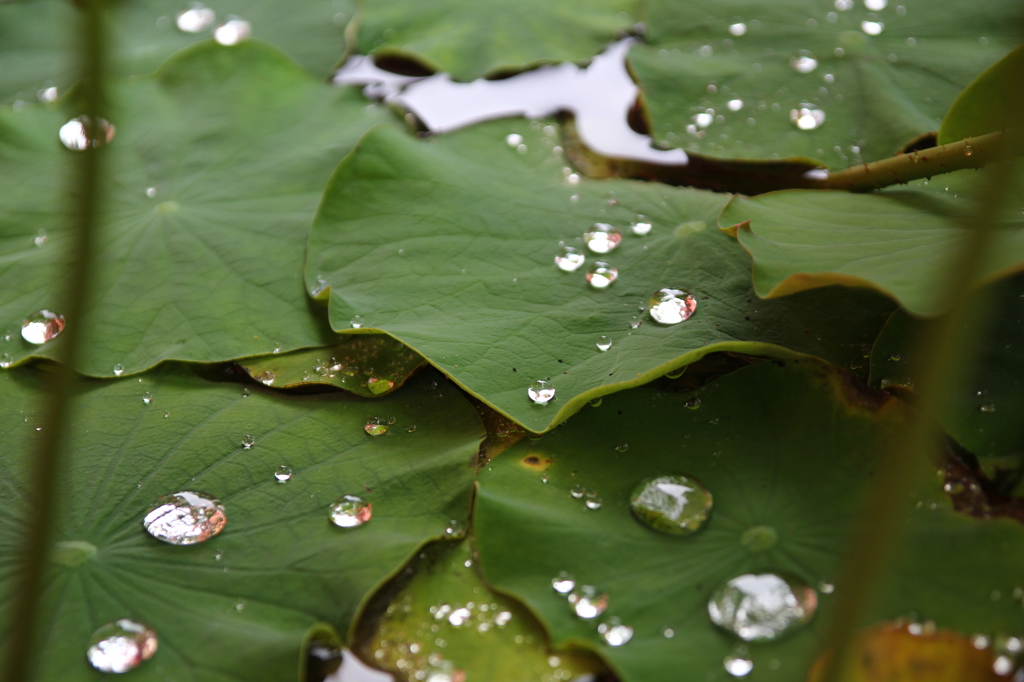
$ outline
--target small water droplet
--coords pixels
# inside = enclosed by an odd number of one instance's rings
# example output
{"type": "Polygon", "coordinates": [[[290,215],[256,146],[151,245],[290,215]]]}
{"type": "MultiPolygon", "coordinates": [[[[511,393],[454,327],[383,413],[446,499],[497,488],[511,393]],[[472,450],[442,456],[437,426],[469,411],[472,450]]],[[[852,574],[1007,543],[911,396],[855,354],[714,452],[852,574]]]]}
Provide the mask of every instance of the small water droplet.
{"type": "Polygon", "coordinates": [[[149,534],[159,540],[174,545],[191,545],[205,541],[221,532],[226,523],[225,509],[218,499],[206,494],[190,491],[183,491],[160,497],[144,518],[143,523],[144,527],[149,534]]]}
{"type": "Polygon", "coordinates": [[[667,639],[672,639],[675,635],[674,629],[670,628],[664,628],[662,632],[663,637],[667,639]]]}
{"type": "Polygon", "coordinates": [[[147,405],[151,404],[153,400],[153,394],[147,391],[143,394],[142,398],[142,402],[147,405]]]}
{"type": "Polygon", "coordinates": [[[513,133],[506,136],[505,141],[509,147],[514,149],[523,143],[524,139],[520,134],[513,133]]]}
{"type": "Polygon", "coordinates": [[[818,590],[823,594],[833,594],[835,590],[835,585],[829,582],[823,581],[818,584],[818,590]]]}
{"type": "Polygon", "coordinates": [[[969,145],[965,145],[965,149],[964,152],[966,156],[971,156],[972,154],[972,147],[968,144],[969,145]]]}
{"type": "Polygon", "coordinates": [[[65,320],[63,316],[46,310],[41,310],[28,316],[24,321],[21,328],[21,334],[24,340],[35,345],[40,345],[58,336],[63,330],[65,326],[65,320]]]}
{"type": "Polygon", "coordinates": [[[607,644],[614,647],[621,646],[629,642],[633,635],[633,628],[627,625],[622,624],[620,618],[613,617],[599,624],[597,630],[602,636],[607,644]]]}
{"type": "Polygon", "coordinates": [[[445,534],[449,536],[460,537],[464,534],[465,524],[461,521],[457,519],[450,519],[445,529],[445,534]]]}
{"type": "Polygon", "coordinates": [[[275,480],[280,483],[285,483],[289,481],[292,475],[292,469],[286,465],[282,464],[276,470],[274,474],[275,480]]]}
{"type": "Polygon", "coordinates": [[[363,327],[364,323],[364,319],[359,315],[354,315],[351,319],[350,324],[352,329],[359,329],[363,327]]]}
{"type": "Polygon", "coordinates": [[[746,641],[773,640],[810,621],[817,608],[817,594],[815,590],[799,579],[772,574],[744,574],[729,580],[715,589],[708,603],[708,613],[713,623],[746,641]]]}
{"type": "Polygon", "coordinates": [[[618,229],[607,223],[595,223],[592,227],[591,231],[584,233],[583,238],[585,244],[593,253],[604,254],[609,253],[618,247],[622,239],[622,234],[618,229]]]}
{"type": "Polygon", "coordinates": [[[247,450],[252,448],[255,442],[255,438],[251,435],[245,435],[241,443],[242,447],[247,450]]]}
{"type": "Polygon", "coordinates": [[[727,107],[729,110],[734,112],[739,111],[743,108],[744,103],[742,99],[732,99],[727,102],[727,107]]]}
{"type": "Polygon", "coordinates": [[[692,396],[684,402],[684,406],[691,410],[695,410],[699,408],[701,404],[700,398],[696,396],[692,396]]]}
{"type": "Polygon", "coordinates": [[[560,594],[568,594],[574,589],[576,584],[574,578],[568,573],[562,570],[551,582],[554,591],[560,594]]]}
{"type": "Polygon", "coordinates": [[[585,261],[585,256],[576,249],[568,246],[562,246],[554,259],[557,267],[562,271],[571,272],[577,270],[585,261]]]}
{"type": "Polygon", "coordinates": [[[370,520],[372,516],[372,505],[357,496],[351,495],[346,495],[330,506],[330,519],[336,526],[347,528],[360,526],[370,520]]]}
{"type": "Polygon", "coordinates": [[[570,490],[570,496],[576,499],[581,499],[585,496],[587,491],[585,487],[580,484],[575,484],[570,490]]]}
{"type": "Polygon", "coordinates": [[[220,44],[226,46],[231,46],[239,43],[250,36],[251,32],[251,26],[249,22],[238,18],[229,18],[229,20],[217,27],[213,33],[214,39],[220,44]]]}
{"type": "Polygon", "coordinates": [[[593,586],[587,585],[583,585],[569,593],[568,598],[568,602],[575,614],[581,618],[588,619],[593,619],[603,614],[607,608],[608,604],[608,598],[606,594],[601,593],[593,586]]]}
{"type": "Polygon", "coordinates": [[[753,662],[740,653],[732,653],[725,657],[723,661],[724,667],[727,673],[734,677],[743,677],[749,674],[753,669],[753,662]]]}
{"type": "Polygon", "coordinates": [[[689,290],[682,288],[665,287],[652,294],[649,301],[649,314],[654,321],[664,325],[670,325],[677,324],[690,318],[695,312],[697,305],[696,299],[689,290]]]}
{"type": "Polygon", "coordinates": [[[267,386],[271,386],[276,379],[276,375],[272,371],[267,370],[256,376],[254,378],[261,383],[267,386]]]}
{"type": "Polygon", "coordinates": [[[542,473],[540,479],[542,483],[546,483],[545,484],[549,482],[549,477],[545,472],[543,475],[542,473]]]}
{"type": "Polygon", "coordinates": [[[13,357],[8,353],[0,354],[0,368],[9,368],[13,363],[13,357]]]}
{"type": "Polygon", "coordinates": [[[99,147],[111,142],[114,138],[116,133],[115,127],[103,118],[99,119],[99,124],[93,132],[93,137],[90,141],[87,136],[87,126],[90,119],[86,116],[80,116],[70,120],[59,129],[59,139],[66,148],[76,151],[99,147]]]}
{"type": "Polygon", "coordinates": [[[414,424],[408,424],[405,429],[407,433],[412,433],[416,432],[417,428],[418,427],[414,424]]]}
{"type": "Polygon", "coordinates": [[[693,120],[697,127],[701,128],[705,128],[711,125],[714,121],[714,113],[702,112],[693,116],[693,120]]]}
{"type": "Polygon", "coordinates": [[[121,619],[101,626],[92,634],[87,652],[87,657],[92,667],[102,672],[111,673],[124,673],[136,668],[143,662],[151,658],[158,649],[158,639],[156,633],[145,624],[127,619],[121,619]]]}
{"type": "Polygon", "coordinates": [[[884,29],[884,25],[882,22],[870,21],[861,21],[861,30],[866,34],[872,36],[878,36],[884,29]]]}
{"type": "Polygon", "coordinates": [[[792,123],[800,130],[814,130],[821,126],[825,120],[825,113],[811,104],[803,103],[799,109],[794,109],[790,111],[790,118],[792,123]]]}
{"type": "Polygon", "coordinates": [[[390,390],[394,387],[394,381],[388,379],[375,377],[371,377],[367,379],[366,386],[370,393],[374,395],[380,395],[390,390]]]}
{"type": "Polygon", "coordinates": [[[704,524],[711,512],[713,505],[713,498],[710,492],[695,478],[679,475],[668,475],[643,480],[633,491],[630,504],[634,516],[643,523],[656,530],[667,533],[681,535],[695,532],[704,524]]]}
{"type": "Polygon", "coordinates": [[[157,187],[148,187],[145,191],[145,195],[149,198],[155,198],[158,193],[157,187]]]}
{"type": "Polygon", "coordinates": [[[455,627],[459,627],[465,624],[472,618],[472,611],[464,606],[453,610],[448,617],[448,622],[455,627]]]}
{"type": "Polygon", "coordinates": [[[537,404],[548,404],[555,396],[556,390],[548,381],[542,380],[537,380],[528,387],[528,396],[531,401],[537,404]]]}
{"type": "Polygon", "coordinates": [[[609,350],[612,346],[612,339],[606,335],[602,335],[597,338],[596,346],[598,350],[603,352],[609,350]]]}
{"type": "Polygon", "coordinates": [[[211,9],[198,2],[191,2],[187,8],[176,15],[176,25],[179,30],[188,33],[199,33],[209,28],[215,21],[215,12],[211,9]]]}
{"type": "Polygon", "coordinates": [[[586,508],[592,510],[598,510],[603,506],[603,501],[594,491],[587,491],[585,495],[585,499],[584,503],[586,508]]]}
{"type": "Polygon", "coordinates": [[[816,69],[818,65],[818,61],[812,57],[806,54],[804,54],[794,58],[789,62],[792,68],[799,73],[804,74],[810,73],[816,69]]]}
{"type": "Polygon", "coordinates": [[[635,220],[631,223],[630,228],[633,234],[639,236],[645,236],[651,232],[653,226],[652,222],[642,215],[637,215],[635,220]]]}
{"type": "Polygon", "coordinates": [[[376,416],[368,418],[364,425],[365,432],[371,436],[381,436],[387,433],[390,427],[388,420],[382,417],[376,416]]]}
{"type": "Polygon", "coordinates": [[[36,236],[32,240],[33,244],[37,247],[41,247],[46,244],[48,240],[48,236],[43,229],[39,229],[36,236]]]}
{"type": "Polygon", "coordinates": [[[54,86],[48,86],[37,91],[37,99],[43,103],[49,103],[56,100],[59,94],[58,88],[54,86]]]}
{"type": "Polygon", "coordinates": [[[120,376],[124,374],[125,369],[122,364],[118,363],[113,368],[113,374],[116,376],[120,376]]]}
{"type": "Polygon", "coordinates": [[[884,390],[891,387],[896,387],[910,390],[914,390],[914,384],[913,380],[905,376],[893,376],[891,377],[885,377],[881,380],[880,385],[881,389],[884,390]]]}
{"type": "Polygon", "coordinates": [[[979,411],[986,413],[994,413],[996,410],[996,406],[993,404],[984,404],[979,407],[979,411]]]}
{"type": "Polygon", "coordinates": [[[628,447],[628,443],[623,442],[625,443],[620,443],[614,447],[617,452],[624,452],[628,451],[629,445],[628,447]]]}
{"type": "Polygon", "coordinates": [[[638,316],[631,316],[628,323],[630,329],[637,329],[641,327],[642,323],[642,319],[638,316]]]}
{"type": "Polygon", "coordinates": [[[744,35],[747,31],[747,24],[740,22],[729,25],[728,30],[731,35],[738,37],[744,35]]]}

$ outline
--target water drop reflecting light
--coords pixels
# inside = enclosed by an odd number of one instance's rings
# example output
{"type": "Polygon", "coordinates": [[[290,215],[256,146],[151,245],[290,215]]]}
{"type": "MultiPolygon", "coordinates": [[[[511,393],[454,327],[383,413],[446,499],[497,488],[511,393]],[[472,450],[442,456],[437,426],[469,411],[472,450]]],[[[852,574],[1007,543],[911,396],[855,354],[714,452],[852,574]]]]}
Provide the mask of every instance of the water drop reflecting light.
{"type": "Polygon", "coordinates": [[[597,338],[596,346],[598,350],[603,352],[609,350],[612,346],[612,339],[606,335],[602,335],[597,338]]]}
{"type": "Polygon", "coordinates": [[[597,629],[599,634],[601,634],[607,644],[614,647],[621,646],[629,642],[634,634],[632,627],[622,624],[618,618],[613,617],[606,622],[601,623],[597,629]]]}
{"type": "Polygon", "coordinates": [[[622,239],[622,233],[611,225],[604,223],[595,223],[590,231],[584,233],[583,238],[588,249],[595,253],[601,254],[605,254],[610,252],[618,247],[622,239]]]}
{"type": "Polygon", "coordinates": [[[585,256],[576,249],[568,246],[562,246],[554,260],[557,267],[562,271],[569,272],[575,271],[581,267],[585,260],[585,256]]]}
{"type": "Polygon", "coordinates": [[[597,617],[604,613],[608,605],[608,598],[606,594],[600,593],[594,586],[584,585],[574,590],[568,595],[568,603],[579,618],[592,619],[597,617]]]}
{"type": "Polygon", "coordinates": [[[551,580],[552,587],[557,593],[564,594],[568,594],[574,589],[576,584],[574,579],[571,575],[564,571],[561,571],[556,577],[551,580]]]}
{"type": "Polygon", "coordinates": [[[753,662],[740,653],[734,653],[725,657],[723,661],[724,667],[727,673],[734,677],[744,677],[753,671],[753,662]]]}
{"type": "Polygon", "coordinates": [[[203,542],[220,533],[226,524],[225,509],[218,499],[206,494],[190,491],[182,491],[173,494],[160,497],[144,518],[143,525],[147,532],[156,539],[175,545],[190,545],[203,542]]]}
{"type": "Polygon", "coordinates": [[[372,516],[372,505],[359,497],[352,495],[346,495],[330,506],[330,520],[337,526],[345,528],[358,527],[370,520],[372,516]]]}
{"type": "Polygon", "coordinates": [[[230,46],[235,45],[248,38],[251,32],[251,25],[247,21],[236,18],[232,18],[215,29],[213,34],[216,41],[220,44],[226,46],[230,46]]]}
{"type": "Polygon", "coordinates": [[[868,35],[873,36],[879,35],[884,29],[884,24],[880,22],[868,21],[862,21],[860,25],[863,32],[868,35]]]}
{"type": "Polygon", "coordinates": [[[129,619],[121,619],[102,626],[93,633],[86,655],[91,665],[100,672],[115,673],[125,673],[137,667],[143,662],[151,658],[157,650],[158,642],[156,633],[146,625],[129,619]]]}
{"type": "Polygon", "coordinates": [[[710,515],[713,505],[713,496],[697,479],[681,475],[666,475],[643,480],[635,489],[631,497],[630,506],[635,517],[644,524],[656,530],[666,533],[680,535],[693,533],[701,527],[710,515]]]}
{"type": "Polygon", "coordinates": [[[21,334],[25,341],[38,345],[42,344],[58,336],[63,330],[65,326],[65,317],[44,309],[27,316],[22,325],[21,334]]]}
{"type": "Polygon", "coordinates": [[[708,613],[714,624],[746,641],[759,641],[775,639],[810,621],[816,611],[818,598],[814,589],[799,579],[772,574],[744,574],[729,580],[715,589],[708,603],[708,613]]]}
{"type": "Polygon", "coordinates": [[[586,278],[591,287],[599,289],[606,288],[616,281],[618,274],[618,270],[606,262],[599,261],[594,263],[588,272],[586,278]]]}
{"type": "Polygon", "coordinates": [[[688,289],[668,287],[657,290],[649,299],[649,314],[654,321],[665,325],[677,324],[686,320],[694,314],[698,302],[688,289]]]}
{"type": "Polygon", "coordinates": [[[529,399],[536,404],[546,404],[554,398],[556,390],[548,381],[542,380],[538,380],[529,386],[527,391],[529,399]]]}
{"type": "Polygon", "coordinates": [[[825,120],[825,113],[821,110],[808,104],[804,104],[798,109],[794,109],[790,111],[790,118],[792,123],[801,130],[814,130],[821,126],[825,120]]]}
{"type": "Polygon", "coordinates": [[[87,137],[87,125],[89,120],[88,116],[80,116],[70,120],[59,129],[59,139],[66,148],[76,151],[81,151],[91,147],[96,148],[108,143],[114,139],[116,132],[115,127],[106,120],[101,118],[91,140],[87,137]]]}
{"type": "Polygon", "coordinates": [[[280,483],[285,483],[290,480],[292,473],[291,468],[286,465],[280,465],[276,470],[274,474],[275,480],[280,483]]]}
{"type": "Polygon", "coordinates": [[[212,26],[216,18],[213,10],[198,2],[192,2],[186,9],[178,13],[176,20],[176,25],[179,30],[188,33],[198,33],[207,29],[212,26]]]}

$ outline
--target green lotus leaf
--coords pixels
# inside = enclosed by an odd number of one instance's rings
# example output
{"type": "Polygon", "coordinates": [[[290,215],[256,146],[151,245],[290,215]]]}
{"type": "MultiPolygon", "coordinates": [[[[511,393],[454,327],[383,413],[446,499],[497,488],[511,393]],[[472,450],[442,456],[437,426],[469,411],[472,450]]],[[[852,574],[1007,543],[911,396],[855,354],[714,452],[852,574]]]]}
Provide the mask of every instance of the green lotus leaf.
{"type": "MultiPolygon", "coordinates": [[[[937,295],[958,250],[966,240],[971,206],[968,198],[989,173],[1012,172],[1000,166],[979,171],[962,171],[907,185],[872,194],[811,190],[785,190],[749,198],[737,196],[721,214],[718,225],[733,232],[752,257],[754,287],[760,297],[775,297],[830,284],[872,287],[893,297],[914,315],[934,315],[956,305],[956,301],[937,301],[937,295]]],[[[1024,194],[1013,192],[1003,209],[993,245],[980,276],[986,282],[1024,268],[1024,194]]]]}
{"type": "Polygon", "coordinates": [[[965,86],[1019,42],[1020,4],[1014,0],[981,0],[968,8],[951,0],[907,0],[874,3],[884,7],[873,13],[865,3],[824,0],[742,0],[683,2],[652,0],[647,9],[650,44],[633,47],[628,60],[641,88],[653,136],[659,143],[713,156],[756,159],[810,157],[834,169],[891,156],[918,135],[937,130],[946,110],[965,86]]]}
{"type": "Polygon", "coordinates": [[[1020,124],[1020,113],[1024,106],[1024,92],[1016,85],[1024,80],[1024,45],[1018,47],[975,79],[954,102],[944,119],[938,135],[939,144],[955,142],[967,137],[982,135],[1020,124]]]}
{"type": "MultiPolygon", "coordinates": [[[[177,55],[153,76],[113,87],[111,121],[117,133],[103,154],[109,181],[105,187],[83,360],[79,371],[100,377],[142,371],[164,360],[216,361],[332,343],[336,338],[327,326],[322,310],[308,299],[301,278],[305,239],[322,189],[332,169],[366,129],[387,119],[384,112],[368,110],[360,94],[319,83],[278,51],[254,40],[230,48],[207,42],[177,55]]],[[[0,325],[12,339],[0,351],[10,363],[33,357],[54,357],[62,337],[38,347],[22,341],[17,332],[26,316],[42,308],[59,313],[67,270],[71,201],[66,181],[76,153],[62,146],[57,132],[75,113],[53,104],[0,111],[0,177],[8,190],[0,194],[0,325]]]]}
{"type": "Polygon", "coordinates": [[[480,577],[470,541],[431,544],[367,609],[367,615],[379,610],[375,616],[361,619],[356,646],[364,658],[404,679],[457,678],[460,670],[466,679],[497,680],[519,680],[576,679],[583,674],[605,672],[600,661],[585,651],[557,652],[552,659],[545,632],[533,615],[515,600],[491,590],[480,577]]]}
{"type": "Polygon", "coordinates": [[[402,385],[425,362],[421,356],[388,336],[379,334],[360,334],[340,337],[338,344],[329,347],[296,351],[291,353],[262,356],[240,360],[239,364],[253,379],[279,388],[308,384],[327,384],[348,390],[364,397],[375,397],[388,394],[402,385]]]}
{"type": "MultiPolygon", "coordinates": [[[[297,679],[306,633],[346,633],[364,598],[397,571],[428,539],[442,537],[452,518],[465,525],[472,491],[473,461],[483,431],[473,409],[455,390],[437,389],[437,373],[423,373],[400,394],[372,402],[343,393],[298,397],[202,380],[174,364],[137,379],[89,380],[75,403],[61,479],[55,544],[40,613],[36,680],[98,680],[84,657],[92,632],[107,622],[127,617],[150,625],[160,638],[157,654],[131,674],[137,680],[297,679]],[[206,493],[222,501],[227,521],[219,535],[192,546],[167,545],[144,532],[142,521],[158,497],[184,490],[206,493]],[[372,518],[359,528],[338,528],[329,521],[329,505],[351,493],[372,503],[372,518]],[[363,432],[367,414],[393,417],[398,425],[417,424],[415,434],[398,427],[378,438],[363,432]],[[287,483],[277,481],[280,466],[291,469],[287,483]]],[[[0,437],[4,444],[2,503],[6,513],[0,531],[0,618],[8,619],[30,504],[29,475],[39,435],[44,390],[42,372],[24,367],[0,374],[0,437]]]]}
{"type": "MultiPolygon", "coordinates": [[[[910,410],[901,402],[850,381],[842,371],[812,361],[763,362],[735,372],[691,394],[670,394],[648,388],[619,393],[580,413],[565,426],[537,440],[521,442],[489,464],[480,474],[473,521],[481,567],[488,584],[525,602],[549,629],[555,646],[571,643],[598,650],[624,682],[670,682],[684,670],[694,679],[728,679],[722,662],[733,653],[752,661],[756,680],[804,680],[835,608],[835,582],[850,524],[858,511],[862,493],[905,422],[910,410]],[[747,573],[782,573],[818,589],[818,609],[808,624],[771,641],[750,643],[746,651],[736,649],[740,640],[711,624],[707,601],[722,582],[747,573]],[[700,481],[714,496],[714,506],[704,527],[690,536],[669,535],[642,524],[630,510],[632,488],[647,477],[682,474],[700,481]],[[563,571],[607,596],[607,611],[590,621],[577,617],[551,581],[563,571]],[[631,640],[616,647],[604,641],[597,627],[614,617],[633,629],[631,640]],[[532,457],[551,461],[544,478],[524,461],[532,457]]],[[[1019,583],[1018,563],[1024,559],[1024,526],[1008,519],[979,520],[954,512],[931,463],[921,462],[918,473],[927,483],[920,493],[907,536],[887,570],[877,599],[868,607],[868,621],[915,617],[967,634],[1021,632],[1024,613],[1009,591],[1019,583]]]]}
{"type": "Polygon", "coordinates": [[[337,170],[328,188],[311,232],[306,271],[307,287],[329,295],[330,320],[336,331],[348,331],[353,314],[363,317],[366,329],[381,330],[408,345],[474,395],[535,433],[560,423],[593,398],[645,382],[719,349],[770,355],[814,354],[843,365],[863,361],[891,305],[865,292],[826,291],[785,302],[764,302],[752,297],[747,256],[713,224],[728,195],[625,180],[593,181],[573,175],[551,151],[552,138],[526,124],[495,122],[427,141],[417,141],[385,127],[370,132],[337,170]],[[661,287],[688,287],[696,298],[696,314],[681,324],[661,326],[640,310],[661,287]],[[585,250],[581,235],[597,222],[610,223],[625,232],[620,247],[603,257],[585,250]],[[618,271],[617,280],[606,289],[589,288],[585,274],[598,261],[610,262],[618,271]],[[562,272],[553,262],[562,242],[586,254],[587,262],[575,272],[562,272]],[[533,381],[548,378],[557,392],[553,403],[533,404],[526,391],[533,381]],[[628,227],[642,213],[654,223],[649,236],[635,236],[628,227]],[[524,140],[526,155],[509,148],[504,138],[515,130],[524,140]],[[611,349],[602,353],[595,344],[602,335],[611,338],[611,349]]]}
{"type": "Polygon", "coordinates": [[[379,57],[401,57],[411,59],[434,71],[444,71],[457,80],[470,80],[483,76],[522,70],[544,63],[585,60],[600,52],[610,41],[632,29],[638,17],[639,0],[457,0],[447,0],[425,3],[414,0],[360,0],[357,21],[359,51],[379,57]]]}
{"type": "MultiPolygon", "coordinates": [[[[225,21],[237,17],[250,23],[252,37],[274,43],[316,76],[324,78],[345,53],[344,29],[354,12],[353,0],[307,0],[295,6],[269,0],[208,0],[200,5],[214,11],[216,18],[203,30],[191,34],[177,28],[177,15],[193,6],[188,0],[148,0],[144,2],[117,1],[109,13],[111,72],[117,75],[138,75],[152,72],[172,53],[211,36],[212,30],[225,21]]],[[[0,105],[15,101],[34,102],[44,89],[54,87],[61,94],[78,79],[76,48],[80,17],[74,3],[67,0],[26,0],[0,3],[0,105]]]]}

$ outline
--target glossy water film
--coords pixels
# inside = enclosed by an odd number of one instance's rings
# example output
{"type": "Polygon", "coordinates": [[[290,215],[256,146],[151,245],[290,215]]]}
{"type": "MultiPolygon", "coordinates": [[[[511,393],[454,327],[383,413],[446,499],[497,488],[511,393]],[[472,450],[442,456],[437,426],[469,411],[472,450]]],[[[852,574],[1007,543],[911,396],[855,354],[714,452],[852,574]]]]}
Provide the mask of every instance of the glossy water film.
{"type": "Polygon", "coordinates": [[[808,623],[813,617],[817,607],[818,598],[815,590],[798,578],[768,573],[764,574],[744,574],[731,579],[715,589],[708,603],[708,613],[714,624],[745,641],[763,641],[776,639],[808,623]]]}
{"type": "Polygon", "coordinates": [[[650,317],[656,322],[665,325],[672,325],[680,323],[690,318],[695,312],[697,305],[696,299],[688,289],[673,287],[666,287],[658,290],[651,295],[648,304],[650,317]]]}
{"type": "Polygon", "coordinates": [[[713,505],[713,497],[709,490],[694,478],[682,475],[665,475],[644,480],[634,489],[630,503],[631,511],[637,519],[646,525],[661,532],[677,535],[684,535],[692,533],[700,529],[710,515],[713,505]]]}
{"type": "Polygon", "coordinates": [[[125,673],[137,667],[156,653],[158,646],[157,634],[145,624],[127,619],[121,619],[102,626],[93,633],[86,654],[89,663],[97,670],[108,673],[125,673]]]}
{"type": "Polygon", "coordinates": [[[65,326],[65,317],[47,310],[41,310],[28,316],[23,322],[21,329],[21,334],[24,340],[35,345],[40,345],[58,336],[63,330],[65,326]]]}
{"type": "Polygon", "coordinates": [[[369,521],[372,516],[372,504],[357,496],[351,495],[346,495],[330,506],[330,520],[338,527],[347,528],[358,527],[369,521]]]}
{"type": "Polygon", "coordinates": [[[160,497],[144,518],[143,525],[147,532],[156,539],[175,545],[191,545],[203,542],[220,533],[226,524],[225,508],[217,499],[207,494],[191,491],[182,491],[176,493],[160,497]]]}

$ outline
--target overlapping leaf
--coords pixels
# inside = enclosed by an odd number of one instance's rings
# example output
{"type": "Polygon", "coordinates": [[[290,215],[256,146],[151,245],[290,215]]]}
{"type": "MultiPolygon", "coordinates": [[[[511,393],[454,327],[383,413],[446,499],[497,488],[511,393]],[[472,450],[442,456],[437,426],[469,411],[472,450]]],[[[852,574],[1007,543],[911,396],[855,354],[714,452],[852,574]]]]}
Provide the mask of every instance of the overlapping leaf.
{"type": "MultiPolygon", "coordinates": [[[[60,493],[55,559],[47,572],[36,680],[98,680],[84,656],[93,629],[125,616],[148,623],[159,634],[159,652],[131,675],[140,680],[192,679],[196,680],[295,679],[303,641],[309,629],[346,631],[364,596],[394,572],[428,539],[442,536],[452,518],[464,524],[469,512],[474,455],[483,432],[473,409],[456,391],[436,385],[437,376],[423,376],[398,395],[371,402],[342,393],[297,399],[259,390],[246,395],[238,385],[212,384],[173,367],[136,379],[90,382],[76,403],[60,493]],[[192,489],[214,495],[225,504],[227,523],[221,534],[196,546],[172,546],[146,535],[141,520],[158,496],[192,489]],[[342,529],[329,523],[328,506],[345,494],[357,494],[373,504],[373,518],[360,528],[342,529]],[[363,432],[367,414],[392,416],[401,427],[375,439],[363,432]],[[291,468],[291,479],[283,485],[274,478],[280,465],[291,468]],[[96,548],[92,558],[68,542],[96,548]],[[241,445],[248,434],[256,441],[249,449],[241,445]]],[[[42,390],[40,372],[25,368],[0,374],[0,437],[4,444],[0,498],[6,513],[0,531],[0,617],[7,622],[29,505],[29,469],[39,435],[42,390]]]]}
{"type": "Polygon", "coordinates": [[[955,97],[974,77],[1019,42],[1020,5],[1014,0],[981,0],[968,7],[954,1],[914,0],[876,3],[884,8],[874,13],[859,2],[806,1],[708,0],[687,3],[653,0],[647,14],[651,44],[634,47],[628,61],[640,84],[655,139],[666,145],[729,158],[811,157],[834,169],[890,156],[917,135],[935,130],[955,97]],[[802,108],[824,112],[824,120],[815,126],[813,115],[797,126],[802,108]]]}
{"type": "MultiPolygon", "coordinates": [[[[841,372],[810,361],[763,363],[733,373],[689,395],[640,389],[611,396],[544,438],[516,445],[480,472],[474,519],[481,565],[488,583],[525,601],[550,629],[555,644],[582,643],[599,651],[626,682],[678,681],[681,669],[696,679],[727,679],[722,662],[738,643],[710,622],[706,603],[718,583],[744,573],[785,572],[814,586],[835,580],[847,532],[862,493],[907,416],[908,409],[898,401],[859,387],[841,372]],[[639,523],[628,506],[633,488],[645,477],[680,473],[698,478],[714,495],[714,507],[704,528],[691,536],[665,535],[639,523]],[[609,595],[607,612],[593,622],[577,618],[551,583],[561,570],[609,595]],[[607,646],[596,631],[597,623],[612,616],[633,627],[632,641],[617,647],[607,646]],[[593,510],[569,493],[576,486],[587,488],[603,502],[593,510]],[[542,475],[531,462],[549,462],[542,475]]],[[[1016,567],[1024,558],[1024,526],[1006,519],[981,521],[952,512],[929,463],[921,463],[921,475],[931,482],[913,516],[910,534],[887,574],[879,600],[869,608],[870,619],[894,619],[914,614],[963,633],[1019,633],[1024,625],[1020,603],[1008,596],[1019,580],[1016,567]]],[[[746,657],[753,661],[756,680],[804,680],[834,606],[832,596],[820,592],[818,612],[810,626],[776,642],[750,645],[746,657]]]]}
{"type": "Polygon", "coordinates": [[[727,195],[628,181],[589,181],[570,174],[545,145],[545,137],[524,125],[495,122],[424,143],[385,128],[370,132],[339,168],[327,189],[311,234],[306,273],[309,289],[330,288],[330,317],[335,330],[344,331],[355,313],[365,318],[365,328],[382,330],[407,344],[473,394],[534,432],[548,430],[595,397],[645,382],[717,349],[780,355],[809,352],[843,365],[863,359],[889,306],[866,292],[824,291],[782,302],[755,301],[749,283],[749,259],[712,225],[727,195]],[[676,326],[660,326],[640,311],[654,291],[667,286],[691,288],[699,303],[695,316],[676,326]],[[603,257],[586,251],[580,236],[596,222],[611,222],[626,232],[621,247],[603,257]],[[584,273],[595,261],[608,261],[618,269],[618,280],[605,290],[589,288],[584,273]],[[560,271],[553,262],[562,241],[587,253],[587,263],[574,273],[560,271]],[[534,380],[550,378],[558,394],[551,405],[532,404],[526,390],[534,380]],[[646,238],[631,234],[628,227],[638,214],[649,216],[655,226],[646,238]],[[529,153],[520,154],[506,146],[504,137],[515,128],[523,137],[529,153]],[[600,353],[595,344],[602,334],[612,338],[612,349],[600,353]],[[631,330],[631,317],[643,324],[631,330]]]}
{"type": "Polygon", "coordinates": [[[1024,45],[1017,48],[975,79],[959,96],[945,116],[938,137],[939,144],[955,142],[967,137],[977,136],[1020,125],[1019,113],[1024,106],[1024,92],[1014,86],[1024,78],[1024,45]]]}
{"type": "MultiPolygon", "coordinates": [[[[116,2],[108,15],[111,35],[111,70],[117,75],[137,75],[153,71],[174,52],[210,36],[213,28],[234,16],[249,22],[253,37],[273,42],[317,76],[324,78],[345,53],[344,28],[354,12],[352,0],[308,0],[296,5],[269,0],[210,0],[199,5],[213,10],[217,17],[206,29],[193,33],[178,30],[176,16],[194,5],[186,0],[148,0],[144,2],[116,2]]],[[[76,36],[79,30],[79,13],[74,3],[67,0],[26,0],[0,3],[0,105],[14,101],[35,102],[39,91],[52,86],[62,93],[77,79],[76,36]]]]}
{"type": "Polygon", "coordinates": [[[447,72],[458,80],[471,80],[482,76],[523,69],[547,62],[582,61],[598,53],[614,38],[630,30],[638,18],[639,0],[590,0],[583,2],[572,0],[448,0],[425,3],[414,0],[367,0],[360,3],[357,23],[360,52],[382,56],[399,56],[416,60],[431,70],[447,72]]]}
{"type": "MultiPolygon", "coordinates": [[[[319,83],[276,50],[253,40],[230,48],[206,42],[170,60],[156,76],[115,87],[112,122],[117,135],[106,149],[104,166],[111,180],[105,185],[83,371],[92,375],[113,375],[116,364],[126,373],[141,371],[165,359],[214,361],[326,344],[334,339],[320,309],[309,301],[301,280],[305,238],[322,189],[333,168],[367,128],[386,119],[384,112],[369,111],[360,95],[319,83]]],[[[58,130],[76,112],[47,106],[0,110],[0,176],[7,190],[0,195],[0,324],[14,338],[0,349],[14,361],[33,356],[52,357],[60,337],[39,348],[22,342],[17,331],[27,315],[42,308],[58,312],[67,267],[71,203],[67,185],[74,154],[58,141],[58,130]]]]}

